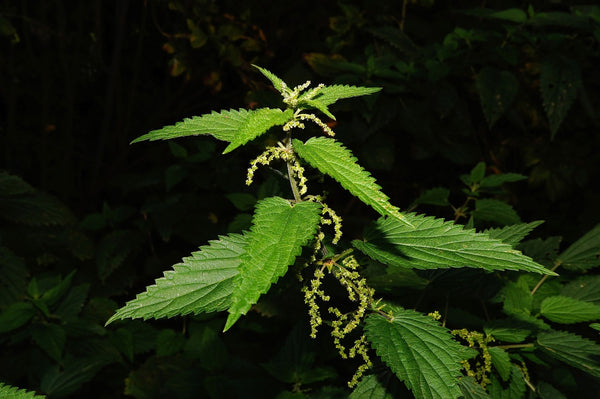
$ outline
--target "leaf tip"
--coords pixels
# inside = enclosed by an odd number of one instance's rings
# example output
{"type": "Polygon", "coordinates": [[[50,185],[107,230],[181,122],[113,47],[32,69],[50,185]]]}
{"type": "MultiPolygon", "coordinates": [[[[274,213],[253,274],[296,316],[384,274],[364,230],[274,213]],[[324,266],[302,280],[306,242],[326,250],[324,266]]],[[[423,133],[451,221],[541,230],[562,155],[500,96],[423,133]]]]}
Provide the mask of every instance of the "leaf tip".
{"type": "Polygon", "coordinates": [[[241,314],[239,313],[230,313],[228,317],[224,328],[223,331],[224,332],[228,331],[237,321],[241,316],[241,314]]]}

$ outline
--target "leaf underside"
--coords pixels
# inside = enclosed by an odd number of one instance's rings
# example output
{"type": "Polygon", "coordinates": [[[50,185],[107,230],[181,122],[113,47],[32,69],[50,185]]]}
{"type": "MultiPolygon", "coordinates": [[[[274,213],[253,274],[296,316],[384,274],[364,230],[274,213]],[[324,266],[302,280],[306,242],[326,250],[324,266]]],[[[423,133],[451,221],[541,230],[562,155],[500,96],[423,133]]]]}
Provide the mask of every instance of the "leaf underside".
{"type": "Polygon", "coordinates": [[[270,286],[286,273],[288,266],[292,264],[301,251],[302,247],[313,237],[320,219],[321,205],[315,202],[299,202],[292,206],[289,201],[279,197],[272,197],[261,201],[257,204],[252,227],[247,237],[246,251],[241,257],[241,262],[238,269],[240,274],[236,281],[229,314],[224,331],[228,330],[231,326],[257,302],[260,295],[267,292],[270,286]]]}
{"type": "Polygon", "coordinates": [[[188,118],[174,124],[150,132],[133,140],[132,143],[148,140],[152,141],[199,135],[211,135],[220,140],[231,142],[225,151],[228,152],[262,134],[273,126],[285,124],[292,116],[291,110],[283,111],[279,109],[262,108],[255,110],[238,109],[225,110],[188,118]]]}
{"type": "Polygon", "coordinates": [[[148,286],[145,292],[139,294],[120,309],[108,320],[107,324],[119,319],[132,318],[158,318],[225,310],[231,303],[231,296],[233,289],[233,282],[238,274],[237,268],[240,263],[240,257],[244,252],[243,248],[246,242],[245,236],[233,234],[228,236],[223,236],[217,241],[212,241],[206,246],[200,247],[200,251],[192,253],[191,257],[184,258],[182,262],[173,266],[173,270],[164,273],[164,277],[157,279],[154,285],[148,286]]]}
{"type": "Polygon", "coordinates": [[[448,330],[429,317],[414,311],[388,305],[385,309],[393,311],[393,317],[391,321],[379,314],[373,313],[367,317],[365,328],[367,337],[378,355],[418,398],[444,399],[461,397],[461,391],[458,384],[461,374],[462,346],[454,340],[448,330]]]}
{"type": "Polygon", "coordinates": [[[323,173],[328,175],[338,182],[347,190],[383,216],[390,216],[405,224],[410,225],[404,215],[400,213],[399,209],[389,203],[389,198],[383,193],[373,177],[357,163],[357,159],[340,143],[331,138],[323,137],[313,137],[305,143],[298,140],[293,140],[293,147],[300,157],[323,173]]]}
{"type": "Polygon", "coordinates": [[[404,214],[405,218],[415,227],[410,227],[391,218],[381,218],[365,231],[364,241],[354,240],[353,245],[362,252],[376,260],[391,266],[427,269],[469,267],[490,271],[497,270],[512,270],[554,275],[555,274],[500,240],[491,238],[486,234],[467,229],[462,226],[435,217],[412,214],[404,214]]]}

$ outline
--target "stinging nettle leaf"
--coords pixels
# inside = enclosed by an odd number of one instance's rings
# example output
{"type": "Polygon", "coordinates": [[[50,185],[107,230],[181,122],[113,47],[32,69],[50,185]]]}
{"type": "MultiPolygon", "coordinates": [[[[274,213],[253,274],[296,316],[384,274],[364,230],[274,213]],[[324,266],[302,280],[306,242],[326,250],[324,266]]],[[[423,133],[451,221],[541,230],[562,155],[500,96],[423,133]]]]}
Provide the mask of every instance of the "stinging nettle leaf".
{"type": "Polygon", "coordinates": [[[312,100],[319,102],[325,106],[328,106],[334,103],[338,100],[343,99],[361,96],[368,95],[378,92],[383,88],[379,87],[361,87],[345,85],[335,85],[331,86],[323,86],[312,100]]]}
{"type": "Polygon", "coordinates": [[[563,362],[590,374],[598,378],[600,377],[600,364],[598,360],[600,357],[600,346],[595,342],[572,333],[561,331],[541,332],[537,338],[538,345],[547,353],[551,356],[563,362]]]}
{"type": "Polygon", "coordinates": [[[516,224],[521,222],[520,218],[512,206],[504,202],[494,199],[487,199],[478,199],[475,203],[475,209],[472,213],[472,215],[475,219],[497,223],[503,225],[509,225],[516,224]]]}
{"type": "Polygon", "coordinates": [[[467,267],[480,268],[488,271],[497,270],[518,270],[552,275],[556,274],[536,263],[530,258],[503,242],[459,225],[433,217],[413,214],[404,214],[405,218],[415,227],[410,227],[391,218],[381,218],[365,230],[364,241],[354,240],[353,245],[368,256],[390,266],[429,269],[467,267]]]}
{"type": "Polygon", "coordinates": [[[508,110],[515,98],[519,87],[517,78],[512,73],[494,68],[486,67],[479,72],[476,81],[484,115],[490,128],[494,125],[497,120],[508,110]]]}
{"type": "Polygon", "coordinates": [[[600,276],[596,275],[594,276],[582,276],[570,282],[563,287],[560,294],[569,297],[577,299],[581,301],[590,302],[600,306],[600,276]]]}
{"type": "Polygon", "coordinates": [[[542,300],[540,312],[547,319],[557,323],[569,324],[600,319],[600,306],[565,296],[552,296],[542,300]]]}
{"type": "Polygon", "coordinates": [[[498,373],[501,377],[503,381],[507,381],[510,377],[511,371],[511,364],[509,355],[504,349],[497,347],[489,347],[488,350],[491,356],[492,363],[494,367],[498,373]]]}
{"type": "Polygon", "coordinates": [[[543,62],[541,66],[540,83],[543,105],[547,115],[551,132],[551,138],[554,138],[561,124],[568,112],[577,95],[577,91],[581,84],[581,72],[579,64],[575,61],[562,58],[555,58],[543,62]]]}
{"type": "Polygon", "coordinates": [[[409,226],[410,224],[398,208],[389,203],[389,198],[383,193],[373,177],[357,163],[357,160],[347,148],[333,139],[325,137],[314,137],[304,143],[297,139],[293,139],[293,146],[298,155],[312,166],[333,178],[352,194],[384,216],[389,216],[409,226]]]}
{"type": "Polygon", "coordinates": [[[118,319],[133,318],[158,318],[225,310],[230,306],[233,287],[233,281],[238,274],[237,268],[240,263],[240,255],[244,253],[243,247],[246,243],[246,237],[238,234],[233,234],[228,236],[223,236],[217,241],[210,241],[209,245],[200,247],[200,251],[192,253],[191,257],[184,258],[182,262],[173,266],[173,270],[164,273],[164,277],[157,279],[154,285],[148,286],[145,292],[139,294],[120,309],[108,320],[106,325],[118,319]]]}
{"type": "Polygon", "coordinates": [[[462,368],[460,363],[463,359],[463,347],[455,341],[449,331],[431,318],[415,311],[388,305],[385,309],[394,312],[391,320],[375,312],[367,317],[365,326],[366,336],[378,355],[418,398],[444,399],[459,398],[462,394],[458,384],[462,368]]]}
{"type": "Polygon", "coordinates": [[[247,243],[238,268],[239,276],[235,283],[229,315],[224,330],[228,330],[231,326],[257,302],[260,296],[268,291],[271,285],[287,272],[288,266],[292,264],[300,253],[303,246],[315,235],[317,226],[320,220],[321,205],[315,202],[300,202],[293,205],[288,201],[279,197],[271,197],[258,202],[253,220],[253,225],[247,236],[247,243]]]}
{"type": "Polygon", "coordinates": [[[255,110],[238,109],[224,110],[220,112],[213,111],[212,113],[185,119],[173,125],[166,126],[160,129],[154,130],[132,141],[134,143],[146,140],[152,141],[199,135],[211,135],[220,140],[231,142],[224,152],[228,152],[266,132],[269,128],[279,125],[283,125],[292,118],[292,110],[283,111],[279,109],[262,108],[255,110]]]}
{"type": "Polygon", "coordinates": [[[459,384],[464,399],[490,399],[490,397],[483,387],[472,377],[468,376],[465,376],[460,379],[459,384]]]}
{"type": "Polygon", "coordinates": [[[494,228],[488,229],[484,231],[490,238],[498,239],[512,246],[516,245],[522,240],[534,229],[545,222],[543,221],[533,221],[535,222],[517,224],[506,226],[502,228],[494,228]]]}
{"type": "Polygon", "coordinates": [[[266,78],[270,80],[274,87],[274,88],[280,92],[282,92],[284,87],[287,87],[284,81],[271,72],[266,69],[256,65],[252,64],[252,66],[258,69],[266,78]]]}
{"type": "Polygon", "coordinates": [[[558,259],[563,267],[570,270],[586,270],[600,265],[600,223],[593,228],[559,255],[558,259]]]}
{"type": "Polygon", "coordinates": [[[42,399],[47,397],[44,395],[38,395],[32,391],[28,391],[9,385],[0,382],[0,398],[7,399],[42,399]]]}

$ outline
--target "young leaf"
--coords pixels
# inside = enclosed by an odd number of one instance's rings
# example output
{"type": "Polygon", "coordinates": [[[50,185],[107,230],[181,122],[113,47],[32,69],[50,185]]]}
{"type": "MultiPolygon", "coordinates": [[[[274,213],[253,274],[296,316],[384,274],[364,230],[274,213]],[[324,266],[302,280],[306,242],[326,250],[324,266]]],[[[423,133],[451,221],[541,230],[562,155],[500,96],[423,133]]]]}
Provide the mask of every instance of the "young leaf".
{"type": "Polygon", "coordinates": [[[490,399],[490,397],[483,387],[472,377],[468,376],[463,376],[459,381],[459,386],[461,390],[464,399],[490,399]]]}
{"type": "Polygon", "coordinates": [[[494,68],[488,67],[484,67],[477,76],[476,82],[484,115],[490,128],[494,125],[497,120],[507,111],[515,98],[519,87],[518,80],[512,73],[494,68]]]}
{"type": "Polygon", "coordinates": [[[293,117],[293,110],[289,109],[284,111],[277,109],[262,108],[251,112],[250,117],[248,117],[244,124],[240,125],[237,133],[232,139],[230,143],[222,153],[225,154],[263,134],[269,129],[274,126],[284,125],[286,123],[293,117]]]}
{"type": "Polygon", "coordinates": [[[279,197],[272,197],[260,201],[257,205],[252,227],[247,237],[246,251],[241,257],[241,262],[238,268],[240,274],[235,283],[229,315],[224,330],[228,330],[231,326],[257,302],[260,295],[267,292],[273,282],[285,274],[289,265],[293,264],[295,259],[300,253],[302,248],[314,235],[320,219],[321,205],[315,202],[301,202],[291,205],[289,201],[279,197]]]}
{"type": "Polygon", "coordinates": [[[217,241],[212,241],[206,246],[200,247],[200,251],[192,253],[191,257],[184,258],[182,263],[174,265],[172,270],[165,272],[163,277],[156,280],[155,285],[147,287],[146,291],[137,295],[135,299],[130,301],[120,309],[108,320],[106,325],[118,319],[133,318],[157,318],[194,313],[218,311],[227,309],[230,305],[234,279],[238,274],[237,268],[240,263],[240,255],[244,253],[243,247],[246,243],[246,237],[241,235],[233,234],[229,236],[223,236],[217,241]]]}
{"type": "Polygon", "coordinates": [[[406,214],[404,218],[415,227],[410,227],[391,218],[382,218],[365,230],[364,241],[354,240],[353,245],[367,255],[383,263],[391,266],[427,269],[469,267],[487,270],[519,270],[554,275],[555,274],[500,240],[490,238],[488,235],[465,229],[459,225],[429,216],[406,214]]]}
{"type": "Polygon", "coordinates": [[[389,203],[389,199],[384,193],[380,191],[381,187],[377,185],[375,179],[357,163],[357,159],[341,144],[333,139],[325,137],[310,138],[306,143],[293,139],[293,146],[298,155],[312,166],[318,169],[323,173],[329,175],[351,193],[382,215],[387,215],[409,226],[404,215],[400,213],[399,209],[389,203]]]}
{"type": "Polygon", "coordinates": [[[494,199],[478,199],[475,203],[475,210],[471,213],[475,219],[497,223],[503,225],[510,225],[520,223],[521,221],[518,215],[510,205],[504,202],[494,199]]]}
{"type": "Polygon", "coordinates": [[[424,191],[414,202],[414,204],[423,204],[430,205],[445,206],[449,205],[448,199],[450,192],[447,188],[437,187],[424,191]]]}
{"type": "Polygon", "coordinates": [[[217,112],[186,118],[182,121],[150,132],[135,139],[131,143],[147,140],[151,141],[198,135],[205,135],[209,134],[220,140],[231,142],[226,151],[228,152],[265,132],[273,126],[285,124],[291,117],[291,110],[285,112],[279,109],[262,108],[257,110],[250,110],[242,109],[217,112]],[[234,142],[238,144],[230,148],[234,142]]]}
{"type": "Polygon", "coordinates": [[[568,324],[600,319],[600,306],[587,302],[582,301],[565,296],[552,296],[545,299],[541,304],[540,313],[547,319],[557,323],[568,324]]]}
{"type": "Polygon", "coordinates": [[[491,238],[500,240],[512,246],[516,245],[522,240],[534,229],[545,221],[533,221],[535,222],[517,224],[506,226],[502,228],[493,228],[483,231],[491,238]]]}
{"type": "Polygon", "coordinates": [[[338,100],[348,98],[362,96],[372,94],[378,92],[383,88],[379,87],[360,87],[344,85],[334,85],[332,86],[326,86],[321,88],[317,94],[312,100],[326,106],[328,106],[334,103],[338,100]]]}
{"type": "Polygon", "coordinates": [[[490,188],[497,187],[505,183],[512,182],[522,181],[527,179],[528,177],[520,174],[512,173],[506,173],[504,174],[496,174],[490,175],[482,179],[480,183],[480,188],[490,188]]]}
{"type": "Polygon", "coordinates": [[[38,395],[32,391],[27,391],[24,389],[20,389],[16,387],[5,384],[0,381],[0,398],[7,399],[42,399],[47,397],[43,395],[38,395]]]}
{"type": "Polygon", "coordinates": [[[540,83],[543,105],[548,117],[551,133],[553,139],[568,112],[577,95],[577,91],[581,84],[581,73],[579,63],[562,58],[555,58],[543,62],[541,66],[540,83]]]}
{"type": "Polygon", "coordinates": [[[558,257],[563,267],[570,270],[586,270],[600,265],[600,224],[599,224],[574,243],[562,253],[558,257]]]}
{"type": "Polygon", "coordinates": [[[597,361],[600,356],[600,345],[590,340],[568,332],[561,331],[541,332],[537,338],[538,345],[547,353],[551,356],[561,361],[599,378],[600,376],[600,363],[597,361]]]}
{"type": "Polygon", "coordinates": [[[388,305],[385,310],[392,310],[393,314],[391,321],[381,314],[373,313],[367,317],[365,328],[367,337],[378,355],[418,398],[438,398],[442,399],[457,398],[462,394],[458,384],[461,375],[462,346],[454,340],[448,330],[429,317],[414,311],[388,305]]]}
{"type": "Polygon", "coordinates": [[[274,88],[280,92],[282,92],[284,87],[287,87],[283,80],[278,77],[274,74],[266,69],[256,65],[252,64],[252,66],[253,66],[259,70],[266,78],[270,80],[274,87],[274,88]]]}
{"type": "Polygon", "coordinates": [[[519,320],[511,319],[496,319],[485,323],[484,328],[485,333],[492,336],[497,340],[512,343],[519,343],[524,341],[532,332],[534,326],[519,320]]]}
{"type": "Polygon", "coordinates": [[[494,367],[498,373],[501,377],[503,381],[507,381],[510,377],[511,371],[511,365],[510,358],[508,354],[504,349],[497,347],[489,347],[488,349],[491,356],[492,363],[494,367]]]}

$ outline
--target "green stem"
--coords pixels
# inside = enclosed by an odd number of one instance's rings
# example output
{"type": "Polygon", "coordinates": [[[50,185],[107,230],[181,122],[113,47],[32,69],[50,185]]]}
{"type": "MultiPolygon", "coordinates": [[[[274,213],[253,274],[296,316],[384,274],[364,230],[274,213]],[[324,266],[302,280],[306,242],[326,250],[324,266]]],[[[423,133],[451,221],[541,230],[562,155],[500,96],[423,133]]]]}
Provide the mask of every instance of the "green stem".
{"type": "MultiPolygon", "coordinates": [[[[533,296],[535,293],[541,286],[546,280],[549,276],[550,275],[544,275],[532,290],[530,294],[533,296]]],[[[553,266],[550,270],[550,271],[554,272],[562,263],[560,260],[556,260],[553,266]]]]}
{"type": "MultiPolygon", "coordinates": [[[[288,175],[293,195],[296,202],[300,202],[301,198],[296,181],[293,175],[292,165],[292,161],[288,160],[286,163],[288,175]]],[[[286,138],[286,148],[291,152],[293,152],[291,136],[291,132],[288,132],[286,138]]]]}
{"type": "Polygon", "coordinates": [[[489,347],[494,347],[502,349],[509,349],[526,348],[530,348],[535,347],[535,344],[533,343],[529,343],[527,344],[521,344],[505,345],[491,346],[489,347]]]}

